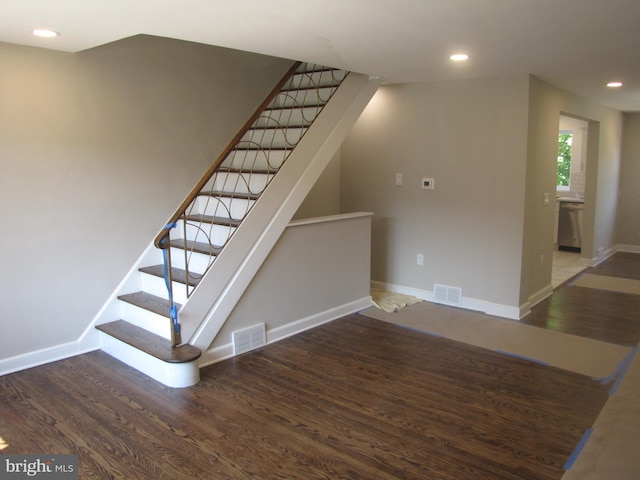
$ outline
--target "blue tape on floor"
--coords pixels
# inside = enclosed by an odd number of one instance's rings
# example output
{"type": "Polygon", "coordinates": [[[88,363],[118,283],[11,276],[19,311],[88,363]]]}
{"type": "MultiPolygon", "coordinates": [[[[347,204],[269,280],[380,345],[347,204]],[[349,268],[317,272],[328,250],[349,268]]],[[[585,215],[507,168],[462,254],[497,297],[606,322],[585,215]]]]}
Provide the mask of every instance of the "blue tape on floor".
{"type": "Polygon", "coordinates": [[[574,284],[585,274],[583,273],[579,273],[579,274],[573,277],[567,285],[568,286],[572,287],[576,285],[574,284]]]}
{"type": "Polygon", "coordinates": [[[583,449],[592,433],[594,429],[590,428],[590,429],[586,430],[578,444],[567,461],[563,467],[564,471],[571,469],[571,468],[583,449]]]}
{"type": "Polygon", "coordinates": [[[539,364],[545,366],[550,365],[546,362],[528,357],[501,350],[494,350],[498,353],[510,356],[516,358],[539,364]]]}
{"type": "Polygon", "coordinates": [[[610,375],[606,377],[596,378],[592,380],[599,381],[603,386],[615,380],[613,385],[609,392],[609,397],[615,394],[634,358],[640,347],[636,345],[630,352],[630,353],[621,360],[610,375]]]}
{"type": "Polygon", "coordinates": [[[418,328],[402,325],[397,325],[403,328],[420,333],[432,336],[438,338],[443,338],[443,335],[436,333],[418,329],[418,328]]]}

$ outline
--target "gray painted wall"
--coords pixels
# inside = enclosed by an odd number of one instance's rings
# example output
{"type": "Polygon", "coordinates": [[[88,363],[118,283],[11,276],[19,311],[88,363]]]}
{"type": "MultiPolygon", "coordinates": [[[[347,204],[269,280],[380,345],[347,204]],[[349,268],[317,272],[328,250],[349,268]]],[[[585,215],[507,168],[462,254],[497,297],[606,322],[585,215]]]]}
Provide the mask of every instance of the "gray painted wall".
{"type": "Polygon", "coordinates": [[[273,332],[291,326],[291,332],[298,332],[302,327],[293,327],[293,322],[314,325],[320,321],[331,319],[331,313],[353,303],[369,298],[371,216],[355,214],[351,215],[339,215],[292,222],[286,229],[245,292],[212,344],[213,348],[224,346],[232,341],[232,332],[260,323],[265,323],[267,332],[273,332]]]}
{"type": "Polygon", "coordinates": [[[639,147],[632,138],[638,127],[636,118],[629,121],[625,166],[630,178],[620,182],[621,162],[622,114],[555,88],[534,77],[523,76],[386,86],[380,89],[342,147],[342,211],[366,210],[374,212],[372,242],[372,280],[388,284],[430,291],[435,283],[462,287],[465,296],[494,304],[510,306],[525,314],[530,305],[551,291],[555,182],[558,123],[562,113],[589,121],[585,215],[586,237],[583,256],[589,262],[597,261],[599,252],[606,254],[616,249],[616,212],[623,216],[617,222],[635,225],[636,232],[617,229],[629,243],[637,232],[637,203],[632,200],[638,174],[634,159],[639,147]],[[420,190],[421,177],[434,177],[434,191],[420,190]],[[403,173],[403,186],[395,186],[395,173],[403,173]],[[424,253],[424,267],[416,265],[416,254],[424,253]],[[544,194],[549,193],[550,203],[544,204],[544,194]]]}
{"type": "Polygon", "coordinates": [[[527,76],[385,86],[380,89],[353,129],[342,148],[342,177],[341,199],[343,212],[363,210],[374,212],[372,231],[372,280],[431,292],[434,283],[462,287],[464,296],[500,305],[515,306],[519,305],[519,293],[525,193],[525,177],[529,80],[527,76]],[[435,190],[421,190],[422,177],[435,178],[435,190]],[[403,174],[403,186],[394,185],[397,172],[403,174]],[[418,252],[424,254],[424,266],[416,265],[418,252]]]}
{"type": "Polygon", "coordinates": [[[290,61],[209,46],[146,36],[138,36],[73,55],[0,43],[0,168],[0,217],[3,223],[0,296],[2,327],[0,338],[0,360],[76,340],[179,203],[292,63],[290,61]]]}
{"type": "Polygon", "coordinates": [[[617,226],[617,242],[640,252],[640,113],[626,113],[624,119],[620,192],[617,226]]]}

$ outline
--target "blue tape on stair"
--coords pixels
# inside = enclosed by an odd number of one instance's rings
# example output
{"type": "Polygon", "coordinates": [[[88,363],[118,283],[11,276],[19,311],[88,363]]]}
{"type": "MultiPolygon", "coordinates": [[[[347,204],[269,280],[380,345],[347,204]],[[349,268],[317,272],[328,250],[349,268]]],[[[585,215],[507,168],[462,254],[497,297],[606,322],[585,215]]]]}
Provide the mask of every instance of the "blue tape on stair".
{"type": "MultiPolygon", "coordinates": [[[[179,329],[178,314],[176,305],[173,299],[173,293],[172,286],[169,280],[168,270],[170,267],[168,264],[168,253],[166,248],[162,249],[163,257],[163,271],[165,284],[168,291],[169,300],[170,306],[170,316],[173,323],[174,332],[177,334],[179,333],[179,329]]],[[[162,230],[169,230],[177,226],[174,221],[173,223],[169,223],[164,226],[162,230]]],[[[166,245],[167,237],[164,237],[162,245],[166,245]]]]}
{"type": "Polygon", "coordinates": [[[496,352],[502,354],[527,361],[545,366],[546,366],[550,365],[546,362],[532,358],[520,355],[505,351],[501,350],[496,350],[496,352]]]}
{"type": "Polygon", "coordinates": [[[571,468],[582,451],[593,431],[591,427],[590,429],[586,430],[583,435],[581,439],[569,458],[568,459],[563,467],[564,471],[571,469],[571,468]]]}

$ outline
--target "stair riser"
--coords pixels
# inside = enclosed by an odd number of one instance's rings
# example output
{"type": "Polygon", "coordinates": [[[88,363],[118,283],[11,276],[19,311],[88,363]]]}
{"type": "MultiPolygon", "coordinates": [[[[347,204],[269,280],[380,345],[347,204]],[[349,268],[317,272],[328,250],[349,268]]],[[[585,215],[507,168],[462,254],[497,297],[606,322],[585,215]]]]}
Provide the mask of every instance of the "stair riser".
{"type": "Polygon", "coordinates": [[[299,91],[284,92],[277,95],[270,106],[275,108],[299,106],[313,106],[326,103],[331,96],[334,89],[329,87],[310,91],[305,90],[299,91]]]}
{"type": "Polygon", "coordinates": [[[345,77],[347,72],[338,70],[331,71],[324,71],[295,74],[285,88],[312,88],[332,86],[341,81],[345,77]]]}
{"type": "Polygon", "coordinates": [[[243,218],[255,202],[250,200],[223,197],[219,198],[206,196],[199,196],[195,204],[194,209],[189,213],[216,216],[228,217],[239,220],[243,218]]]}
{"type": "Polygon", "coordinates": [[[185,363],[169,363],[162,361],[108,335],[100,332],[101,348],[110,355],[151,377],[167,386],[174,388],[182,388],[191,386],[197,384],[200,380],[198,362],[196,361],[185,363]]]}
{"type": "Polygon", "coordinates": [[[243,137],[239,144],[239,148],[263,148],[268,150],[273,149],[293,148],[299,141],[306,129],[302,128],[289,128],[285,130],[281,129],[249,130],[243,137]]]}
{"type": "Polygon", "coordinates": [[[251,174],[220,172],[213,177],[204,187],[202,191],[219,191],[232,193],[235,192],[241,194],[259,194],[262,192],[273,175],[260,174],[256,173],[251,174]]]}
{"type": "MultiPolygon", "coordinates": [[[[201,274],[205,272],[211,262],[211,258],[210,256],[194,252],[189,254],[189,272],[201,274]]],[[[175,268],[185,269],[185,252],[182,248],[171,248],[171,255],[172,263],[175,268]]],[[[148,265],[163,264],[163,260],[162,251],[155,248],[151,255],[148,256],[142,266],[148,265]]],[[[133,286],[127,290],[131,291],[139,287],[133,286]]],[[[180,239],[175,242],[180,242],[180,239]]]]}
{"type": "Polygon", "coordinates": [[[122,318],[131,323],[158,335],[166,339],[171,339],[171,321],[166,317],[154,313],[126,302],[120,301],[120,307],[122,318]]]}
{"type": "Polygon", "coordinates": [[[286,159],[288,152],[276,150],[269,151],[259,150],[235,150],[223,161],[222,166],[232,169],[247,171],[267,171],[276,170],[280,168],[286,159]]]}
{"type": "MultiPolygon", "coordinates": [[[[141,272],[141,284],[142,290],[153,295],[164,298],[168,300],[168,292],[164,278],[158,277],[154,275],[146,274],[141,272]]],[[[172,282],[174,300],[176,303],[183,304],[187,301],[186,287],[184,284],[176,282],[172,282]]]]}
{"type": "Polygon", "coordinates": [[[206,243],[216,246],[223,246],[231,236],[236,228],[219,225],[205,224],[207,223],[200,224],[188,222],[186,226],[186,230],[183,230],[182,225],[182,221],[180,221],[174,235],[172,233],[172,242],[177,241],[185,235],[187,240],[192,240],[197,242],[206,243]]]}
{"type": "Polygon", "coordinates": [[[269,128],[279,127],[283,125],[303,126],[307,126],[311,124],[320,111],[321,107],[308,107],[306,108],[295,108],[267,111],[262,115],[260,116],[255,125],[258,127],[269,128]]]}

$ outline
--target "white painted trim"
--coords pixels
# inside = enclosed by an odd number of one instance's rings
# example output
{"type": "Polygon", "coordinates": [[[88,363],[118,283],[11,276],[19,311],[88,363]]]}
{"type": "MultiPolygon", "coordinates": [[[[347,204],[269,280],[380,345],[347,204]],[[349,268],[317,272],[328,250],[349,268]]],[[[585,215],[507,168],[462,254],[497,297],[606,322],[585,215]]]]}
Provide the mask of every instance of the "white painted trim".
{"type": "Polygon", "coordinates": [[[200,368],[234,357],[233,347],[233,343],[231,341],[230,343],[210,349],[203,353],[199,360],[199,364],[200,368]]]}
{"type": "MultiPolygon", "coordinates": [[[[620,251],[620,246],[615,246],[610,248],[600,256],[597,256],[590,259],[581,257],[578,262],[578,264],[583,266],[590,267],[594,267],[603,262],[613,255],[618,251],[620,251]]],[[[640,252],[640,247],[638,251],[640,252]]]]}
{"type": "Polygon", "coordinates": [[[198,383],[200,378],[199,373],[199,367],[197,361],[182,363],[171,363],[162,361],[107,334],[100,332],[101,349],[115,358],[161,383],[173,388],[182,388],[194,385],[198,383]]]}
{"type": "MultiPolygon", "coordinates": [[[[367,296],[339,306],[284,325],[267,331],[267,345],[274,343],[305,331],[335,320],[342,317],[362,310],[371,307],[373,304],[371,297],[367,296]]],[[[225,360],[234,356],[232,342],[207,350],[200,358],[199,364],[201,368],[205,366],[225,360]]]]}
{"type": "Polygon", "coordinates": [[[100,348],[97,338],[92,338],[91,341],[75,341],[7,358],[0,360],[0,376],[31,368],[94,351],[100,348]]]}
{"type": "Polygon", "coordinates": [[[523,316],[529,313],[531,308],[532,308],[536,305],[552,295],[553,293],[553,285],[549,284],[531,295],[530,296],[527,303],[529,306],[528,311],[524,312],[523,316]]]}
{"type": "MultiPolygon", "coordinates": [[[[477,311],[490,315],[516,320],[522,319],[520,307],[500,304],[495,303],[463,296],[461,305],[453,305],[456,307],[477,311]]],[[[371,281],[371,287],[374,288],[414,296],[422,300],[434,303],[441,303],[435,301],[435,295],[433,291],[425,290],[377,281],[371,281]]]]}
{"type": "Polygon", "coordinates": [[[629,253],[640,253],[640,245],[628,245],[620,244],[616,246],[616,251],[624,252],[629,253]]]}
{"type": "Polygon", "coordinates": [[[295,220],[291,221],[287,226],[287,228],[314,224],[331,222],[351,219],[365,217],[371,217],[375,214],[371,212],[355,212],[353,213],[340,214],[334,215],[317,217],[295,220]]]}
{"type": "MultiPolygon", "coordinates": [[[[117,297],[127,290],[132,291],[137,291],[133,288],[125,288],[138,278],[137,275],[139,275],[138,268],[142,265],[145,260],[155,248],[152,241],[135,262],[122,280],[117,286],[94,317],[81,336],[78,342],[82,342],[87,337],[93,334],[96,325],[110,321],[116,320],[120,318],[120,314],[119,301],[117,297]]],[[[96,342],[100,341],[96,337],[96,342]]]]}
{"type": "Polygon", "coordinates": [[[367,296],[340,306],[310,316],[267,331],[267,344],[273,343],[334,320],[370,307],[373,305],[371,297],[367,296]]]}

